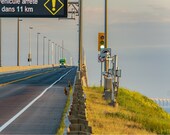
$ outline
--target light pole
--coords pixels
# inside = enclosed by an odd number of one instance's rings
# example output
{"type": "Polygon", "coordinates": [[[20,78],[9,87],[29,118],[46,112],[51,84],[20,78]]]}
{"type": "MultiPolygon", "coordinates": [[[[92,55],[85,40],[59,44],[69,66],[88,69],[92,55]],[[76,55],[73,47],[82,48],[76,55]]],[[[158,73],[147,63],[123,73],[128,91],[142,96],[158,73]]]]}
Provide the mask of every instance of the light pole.
{"type": "Polygon", "coordinates": [[[43,40],[43,65],[45,65],[45,41],[46,37],[44,35],[43,40]]]}
{"type": "Polygon", "coordinates": [[[51,63],[54,64],[54,42],[52,42],[51,47],[51,55],[52,53],[51,58],[51,63]]]}
{"type": "Polygon", "coordinates": [[[70,66],[73,66],[73,57],[70,57],[70,66]]]}
{"type": "Polygon", "coordinates": [[[60,59],[64,58],[63,57],[63,48],[64,47],[60,46],[60,59]]]}
{"type": "Polygon", "coordinates": [[[37,33],[37,67],[39,64],[39,56],[38,58],[39,54],[39,37],[40,33],[37,33]]]}
{"type": "Polygon", "coordinates": [[[31,54],[31,31],[33,28],[34,27],[29,27],[29,49],[28,58],[29,66],[31,66],[32,57],[31,54]]]}
{"type": "Polygon", "coordinates": [[[79,63],[78,61],[79,67],[79,71],[81,71],[82,61],[82,20],[83,16],[82,11],[82,0],[79,0],[79,63]]]}
{"type": "Polygon", "coordinates": [[[55,44],[55,64],[57,64],[57,44],[55,44]]]}
{"type": "MultiPolygon", "coordinates": [[[[105,48],[108,48],[108,0],[105,0],[105,48]]],[[[109,70],[108,69],[108,64],[109,63],[105,62],[105,71],[109,70]]]]}
{"type": "Polygon", "coordinates": [[[48,40],[48,66],[50,63],[50,51],[49,53],[50,49],[50,41],[52,40],[48,40]]]}
{"type": "Polygon", "coordinates": [[[58,62],[59,64],[60,56],[60,45],[58,45],[58,62]]]}
{"type": "Polygon", "coordinates": [[[62,39],[62,58],[64,58],[64,41],[62,39]]]}
{"type": "Polygon", "coordinates": [[[0,67],[2,67],[1,58],[1,44],[2,46],[1,34],[2,30],[1,29],[2,28],[1,25],[1,19],[0,17],[0,67]]]}
{"type": "Polygon", "coordinates": [[[22,20],[18,18],[17,21],[17,66],[20,66],[20,39],[19,41],[20,37],[19,39],[20,33],[20,26],[19,25],[21,20],[22,22],[22,20]]]}
{"type": "MultiPolygon", "coordinates": [[[[108,0],[105,0],[105,48],[108,48],[108,0]]],[[[104,81],[104,91],[110,89],[112,89],[112,82],[105,78],[104,81]]],[[[105,61],[104,71],[108,72],[108,61],[105,61]]]]}

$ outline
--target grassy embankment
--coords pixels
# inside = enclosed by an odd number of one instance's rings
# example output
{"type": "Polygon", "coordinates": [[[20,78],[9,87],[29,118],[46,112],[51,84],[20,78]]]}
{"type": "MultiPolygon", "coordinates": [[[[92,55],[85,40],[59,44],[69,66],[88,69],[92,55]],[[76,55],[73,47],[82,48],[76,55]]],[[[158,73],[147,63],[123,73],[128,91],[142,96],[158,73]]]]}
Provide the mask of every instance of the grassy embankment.
{"type": "Polygon", "coordinates": [[[102,98],[103,90],[102,88],[93,87],[91,88],[84,88],[87,98],[86,104],[87,106],[87,115],[89,123],[92,128],[94,134],[148,134],[170,134],[170,115],[167,113],[155,103],[151,100],[137,92],[133,92],[126,89],[121,88],[119,91],[118,102],[119,102],[119,106],[118,108],[114,108],[108,105],[109,101],[107,101],[102,98]]]}

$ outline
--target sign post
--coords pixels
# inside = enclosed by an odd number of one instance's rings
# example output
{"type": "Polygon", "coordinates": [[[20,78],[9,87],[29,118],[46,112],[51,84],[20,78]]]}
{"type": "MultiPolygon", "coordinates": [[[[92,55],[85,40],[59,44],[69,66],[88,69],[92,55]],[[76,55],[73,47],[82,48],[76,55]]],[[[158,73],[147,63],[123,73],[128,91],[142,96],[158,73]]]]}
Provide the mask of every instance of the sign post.
{"type": "Polygon", "coordinates": [[[2,42],[1,38],[2,34],[1,36],[2,29],[1,22],[1,17],[0,19],[0,68],[2,66],[1,59],[1,48],[2,42]]]}
{"type": "Polygon", "coordinates": [[[67,0],[0,0],[0,17],[53,17],[58,18],[63,17],[67,17],[67,0]]]}

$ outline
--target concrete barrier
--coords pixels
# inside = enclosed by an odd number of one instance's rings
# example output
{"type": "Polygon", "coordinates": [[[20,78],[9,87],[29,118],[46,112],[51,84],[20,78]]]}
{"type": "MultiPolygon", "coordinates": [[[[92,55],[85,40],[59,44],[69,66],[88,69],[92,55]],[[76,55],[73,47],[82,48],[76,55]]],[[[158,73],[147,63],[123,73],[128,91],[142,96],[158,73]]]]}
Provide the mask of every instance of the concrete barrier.
{"type": "Polygon", "coordinates": [[[88,127],[88,121],[86,119],[86,106],[85,101],[86,101],[83,90],[82,86],[81,81],[82,80],[78,79],[77,78],[74,91],[73,95],[73,99],[69,114],[68,118],[71,124],[70,123],[69,129],[67,133],[69,135],[89,135],[92,133],[92,129],[89,125],[88,127]]]}

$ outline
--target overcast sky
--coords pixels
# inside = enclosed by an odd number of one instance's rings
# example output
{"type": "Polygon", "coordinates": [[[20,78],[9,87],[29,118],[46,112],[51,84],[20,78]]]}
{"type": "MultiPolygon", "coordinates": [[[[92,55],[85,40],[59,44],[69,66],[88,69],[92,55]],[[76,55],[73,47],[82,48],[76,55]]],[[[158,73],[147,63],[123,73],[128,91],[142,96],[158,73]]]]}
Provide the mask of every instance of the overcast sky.
{"type": "MultiPolygon", "coordinates": [[[[168,0],[108,0],[109,4],[109,46],[112,50],[113,54],[117,54],[119,57],[119,66],[122,70],[121,86],[138,91],[150,97],[161,97],[170,98],[169,78],[170,74],[169,68],[170,66],[170,14],[170,1],[168,0]]],[[[47,19],[26,19],[24,17],[20,23],[20,37],[22,53],[21,56],[21,65],[28,65],[27,59],[28,51],[29,25],[34,27],[31,33],[33,53],[33,64],[36,64],[36,38],[37,32],[40,32],[40,43],[42,44],[44,34],[49,39],[58,44],[61,44],[61,41],[64,40],[64,46],[69,51],[69,55],[65,56],[69,59],[71,55],[74,59],[75,63],[77,63],[78,39],[78,20],[69,20],[47,19]]],[[[104,32],[104,0],[83,0],[83,43],[87,59],[88,75],[90,85],[99,85],[100,77],[100,64],[97,59],[98,52],[97,49],[97,38],[98,32],[104,32]]],[[[17,24],[16,19],[2,18],[2,32],[3,66],[16,65],[16,28],[17,24]]]]}

